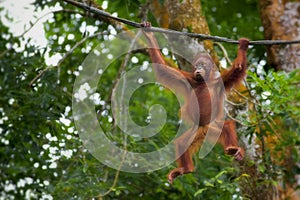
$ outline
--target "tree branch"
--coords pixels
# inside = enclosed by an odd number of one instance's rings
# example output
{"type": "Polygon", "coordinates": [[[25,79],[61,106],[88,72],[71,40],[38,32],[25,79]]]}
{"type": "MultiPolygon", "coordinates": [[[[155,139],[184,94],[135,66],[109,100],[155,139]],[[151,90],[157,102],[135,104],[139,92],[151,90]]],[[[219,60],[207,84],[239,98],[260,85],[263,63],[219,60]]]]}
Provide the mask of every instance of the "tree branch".
{"type": "Polygon", "coordinates": [[[96,37],[100,35],[104,35],[104,33],[100,32],[84,38],[75,44],[65,55],[61,58],[56,66],[49,66],[40,72],[37,76],[33,78],[31,82],[29,84],[30,87],[32,87],[33,83],[37,81],[45,72],[53,68],[57,68],[60,67],[61,63],[79,46],[83,44],[85,41],[94,37],[96,37]]]}

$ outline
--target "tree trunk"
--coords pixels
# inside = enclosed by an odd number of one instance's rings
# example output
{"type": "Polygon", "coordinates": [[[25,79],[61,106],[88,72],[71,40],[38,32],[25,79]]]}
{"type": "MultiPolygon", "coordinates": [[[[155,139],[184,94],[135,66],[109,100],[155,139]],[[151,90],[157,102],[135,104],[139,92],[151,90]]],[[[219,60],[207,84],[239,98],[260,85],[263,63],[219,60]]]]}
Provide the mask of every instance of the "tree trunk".
{"type": "MultiPolygon", "coordinates": [[[[300,0],[259,0],[259,4],[261,16],[261,20],[264,28],[264,35],[265,39],[272,40],[293,40],[300,39],[300,0]]],[[[276,70],[283,70],[287,72],[293,71],[295,69],[300,68],[300,44],[294,44],[290,45],[279,45],[267,46],[268,60],[269,64],[276,70]]],[[[299,197],[293,188],[296,188],[297,183],[291,183],[284,178],[281,184],[277,186],[278,195],[276,199],[286,199],[299,200],[299,197]]],[[[291,155],[287,155],[287,158],[282,165],[286,168],[287,172],[292,166],[297,164],[288,159],[291,155]]],[[[287,148],[287,154],[291,154],[288,149],[287,148]]]]}
{"type": "MultiPolygon", "coordinates": [[[[264,28],[265,39],[272,40],[294,40],[300,38],[300,1],[290,0],[259,0],[259,4],[261,16],[262,23],[264,28]]],[[[294,44],[290,45],[279,45],[267,46],[268,61],[273,68],[277,70],[283,70],[288,72],[300,67],[300,44],[294,44]]]]}
{"type": "MultiPolygon", "coordinates": [[[[157,20],[160,27],[166,28],[179,31],[187,32],[191,32],[205,34],[210,35],[209,28],[206,19],[202,14],[201,5],[201,1],[197,0],[165,0],[162,5],[158,0],[152,0],[150,6],[151,11],[157,20]]],[[[212,57],[216,63],[219,63],[218,59],[213,49],[213,42],[207,40],[202,43],[202,47],[198,46],[193,49],[193,51],[198,52],[204,51],[209,52],[212,57]]],[[[191,68],[190,64],[179,58],[177,58],[179,63],[179,67],[188,72],[191,68]]],[[[185,44],[185,40],[182,40],[182,44],[187,46],[192,44],[185,44]]],[[[179,38],[175,38],[178,40],[179,38]]]]}

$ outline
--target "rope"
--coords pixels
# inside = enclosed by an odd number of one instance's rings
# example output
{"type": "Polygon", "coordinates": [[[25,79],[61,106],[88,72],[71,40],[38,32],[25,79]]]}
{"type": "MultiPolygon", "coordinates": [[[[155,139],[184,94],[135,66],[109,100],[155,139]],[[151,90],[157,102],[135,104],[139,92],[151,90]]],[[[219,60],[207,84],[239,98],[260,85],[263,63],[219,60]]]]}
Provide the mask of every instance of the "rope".
{"type": "MultiPolygon", "coordinates": [[[[198,38],[204,40],[212,40],[218,42],[223,42],[227,43],[238,44],[238,42],[239,41],[226,38],[225,37],[213,36],[203,34],[191,33],[183,32],[155,27],[144,27],[139,23],[122,18],[117,17],[113,16],[109,13],[90,6],[86,4],[82,3],[72,0],[62,0],[64,1],[92,13],[120,22],[136,28],[144,28],[146,32],[147,31],[150,31],[164,33],[179,35],[185,35],[194,38],[198,38]]],[[[300,43],[300,40],[258,40],[256,41],[250,41],[249,44],[252,45],[274,45],[289,44],[293,44],[300,43]]]]}

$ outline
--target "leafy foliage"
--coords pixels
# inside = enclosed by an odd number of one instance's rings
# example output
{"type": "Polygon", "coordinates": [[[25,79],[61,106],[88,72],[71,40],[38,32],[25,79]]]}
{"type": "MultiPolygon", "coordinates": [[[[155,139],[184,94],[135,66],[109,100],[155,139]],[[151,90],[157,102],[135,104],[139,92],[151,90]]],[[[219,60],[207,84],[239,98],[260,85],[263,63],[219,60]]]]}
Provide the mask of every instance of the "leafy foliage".
{"type": "MultiPolygon", "coordinates": [[[[250,72],[247,80],[250,92],[247,103],[254,106],[247,113],[243,113],[237,118],[248,126],[240,126],[239,130],[244,137],[246,145],[255,143],[254,138],[263,147],[250,163],[245,163],[238,167],[229,156],[224,155],[219,145],[203,160],[195,159],[197,168],[195,173],[180,177],[170,186],[165,176],[174,166],[172,165],[154,172],[135,174],[117,171],[102,164],[91,155],[84,146],[75,129],[72,114],[72,88],[76,77],[81,71],[81,64],[87,55],[93,48],[107,40],[122,30],[119,25],[105,21],[63,2],[36,0],[34,4],[38,10],[60,4],[62,10],[53,13],[53,18],[44,24],[48,47],[33,46],[30,41],[25,41],[24,37],[15,37],[0,20],[0,134],[0,199],[101,199],[104,193],[106,199],[189,199],[240,199],[245,193],[244,183],[250,184],[262,178],[261,187],[272,185],[281,181],[285,184],[295,185],[295,175],[299,173],[299,169],[295,163],[299,162],[299,91],[299,70],[291,73],[256,71],[250,72]],[[46,62],[49,56],[57,56],[61,59],[58,65],[49,66],[46,62]],[[258,171],[256,175],[243,169],[249,164],[258,171]],[[32,83],[40,72],[42,76],[32,83]],[[285,165],[287,158],[290,165],[285,165]]],[[[162,104],[168,115],[167,122],[159,134],[149,139],[135,140],[131,137],[127,137],[127,148],[136,152],[148,152],[159,148],[174,137],[180,120],[178,114],[179,104],[173,93],[153,83],[141,88],[135,92],[130,102],[130,112],[133,120],[138,124],[147,125],[148,110],[155,104],[162,104]]],[[[256,1],[221,1],[203,1],[203,9],[208,20],[212,35],[226,36],[234,39],[242,35],[254,39],[263,39],[256,1]]],[[[106,132],[107,136],[121,147],[124,143],[124,135],[119,129],[114,127],[110,102],[110,95],[122,66],[125,56],[113,62],[102,78],[97,90],[101,103],[94,108],[99,113],[104,113],[99,123],[106,132]]],[[[96,0],[98,5],[108,4],[106,11],[112,13],[117,12],[118,16],[135,21],[141,21],[139,11],[146,1],[106,1],[96,0]]],[[[126,70],[141,66],[149,59],[145,52],[134,52],[130,58],[126,70]],[[132,62],[132,57],[136,58],[137,62],[132,62]]],[[[250,61],[253,65],[265,59],[264,48],[254,46],[251,50],[250,61]]],[[[230,56],[235,56],[234,46],[225,46],[230,56]]],[[[116,47],[121,44],[111,42],[116,47]]],[[[102,50],[110,48],[102,45],[102,50]]]]}

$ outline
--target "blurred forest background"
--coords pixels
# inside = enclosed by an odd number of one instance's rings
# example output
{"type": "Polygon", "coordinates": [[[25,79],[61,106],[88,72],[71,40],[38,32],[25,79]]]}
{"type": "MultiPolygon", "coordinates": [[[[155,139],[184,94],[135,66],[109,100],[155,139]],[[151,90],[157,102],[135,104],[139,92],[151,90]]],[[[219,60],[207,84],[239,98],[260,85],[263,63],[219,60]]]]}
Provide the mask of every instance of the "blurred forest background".
{"type": "MultiPolygon", "coordinates": [[[[241,143],[248,152],[244,161],[239,163],[224,154],[222,148],[217,145],[204,160],[195,156],[196,172],[180,177],[170,186],[165,175],[175,167],[176,163],[157,171],[137,174],[124,172],[109,168],[94,158],[87,150],[80,139],[74,125],[72,113],[72,91],[75,78],[80,74],[82,62],[92,49],[105,41],[113,40],[115,35],[123,31],[130,31],[131,27],[89,12],[74,6],[65,1],[34,0],[32,15],[35,19],[27,23],[22,34],[14,34],[11,26],[4,22],[16,23],[15,19],[0,2],[1,15],[0,24],[0,188],[0,199],[170,199],[299,199],[297,192],[300,183],[299,166],[300,80],[300,44],[267,46],[257,45],[250,46],[248,58],[249,64],[248,76],[244,84],[234,89],[226,100],[227,117],[236,120],[241,143]],[[36,16],[37,11],[50,10],[44,23],[44,35],[39,35],[47,39],[47,45],[37,45],[29,35],[42,16],[36,16]]],[[[224,1],[208,0],[113,0],[109,1],[95,0],[82,0],[81,2],[119,17],[138,22],[149,20],[153,26],[182,31],[207,34],[235,39],[246,37],[252,40],[295,40],[300,38],[300,2],[293,0],[280,1],[276,0],[228,0],[224,1]]],[[[146,125],[150,107],[154,104],[160,104],[167,110],[168,119],[159,136],[138,141],[124,135],[120,129],[116,128],[111,114],[110,97],[112,89],[120,79],[121,72],[147,64],[149,57],[144,51],[131,54],[126,66],[122,66],[126,55],[115,60],[102,77],[98,90],[99,102],[94,108],[99,114],[99,122],[111,140],[122,146],[126,138],[128,146],[124,147],[136,152],[145,152],[162,146],[171,138],[175,136],[179,121],[178,113],[179,105],[174,94],[156,85],[151,85],[137,91],[131,100],[130,112],[137,124],[146,125]]],[[[205,41],[204,46],[220,65],[227,66],[236,56],[237,45],[205,41]]],[[[103,50],[114,47],[102,45],[103,50]]],[[[166,54],[169,59],[174,61],[174,57],[166,54]]],[[[18,1],[13,1],[17,8],[18,1]]]]}

